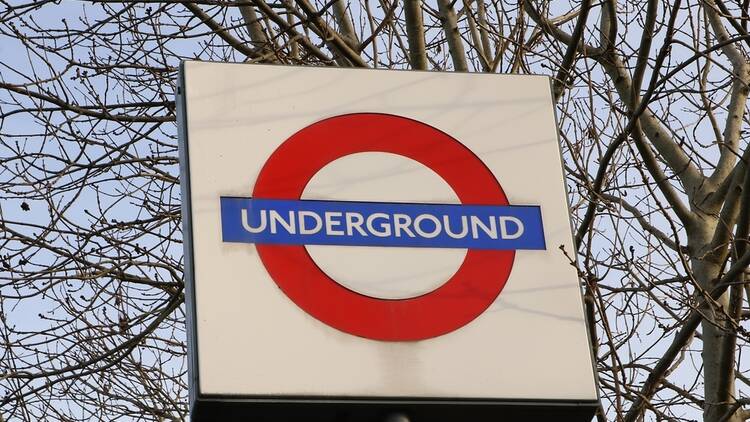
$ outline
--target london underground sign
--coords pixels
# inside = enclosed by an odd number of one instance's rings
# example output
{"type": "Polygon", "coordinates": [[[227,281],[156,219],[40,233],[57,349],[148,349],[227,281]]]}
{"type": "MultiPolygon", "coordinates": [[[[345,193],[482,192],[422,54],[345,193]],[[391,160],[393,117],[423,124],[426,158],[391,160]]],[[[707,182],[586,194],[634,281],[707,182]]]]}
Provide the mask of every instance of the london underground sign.
{"type": "Polygon", "coordinates": [[[450,136],[422,123],[392,115],[362,113],[334,117],[316,123],[297,132],[277,149],[263,167],[254,188],[253,199],[221,197],[222,231],[224,241],[255,243],[262,261],[274,281],[300,307],[326,324],[352,334],[379,340],[421,340],[450,332],[470,322],[490,306],[502,289],[511,271],[515,249],[545,249],[540,210],[534,206],[510,206],[500,185],[479,158],[450,136]],[[304,248],[306,244],[366,246],[469,248],[467,256],[455,275],[437,290],[415,298],[395,301],[369,297],[347,289],[320,270],[304,248]],[[463,205],[341,202],[299,200],[306,185],[321,168],[342,156],[369,151],[393,153],[413,159],[433,170],[455,190],[463,205]],[[474,300],[468,301],[459,293],[466,290],[477,292],[474,300]]]}
{"type": "Polygon", "coordinates": [[[572,247],[548,83],[543,78],[487,78],[480,75],[443,75],[187,63],[183,67],[180,121],[191,366],[191,404],[193,420],[264,418],[268,420],[325,420],[343,416],[360,420],[380,420],[389,412],[405,413],[415,420],[491,419],[504,416],[524,420],[585,420],[596,406],[596,391],[575,271],[558,248],[572,247]],[[378,288],[398,290],[396,295],[369,291],[364,280],[378,288]],[[553,370],[538,366],[542,360],[563,362],[553,370]],[[450,87],[461,87],[461,96],[450,95],[450,87]],[[416,288],[425,279],[432,284],[416,288]]]}

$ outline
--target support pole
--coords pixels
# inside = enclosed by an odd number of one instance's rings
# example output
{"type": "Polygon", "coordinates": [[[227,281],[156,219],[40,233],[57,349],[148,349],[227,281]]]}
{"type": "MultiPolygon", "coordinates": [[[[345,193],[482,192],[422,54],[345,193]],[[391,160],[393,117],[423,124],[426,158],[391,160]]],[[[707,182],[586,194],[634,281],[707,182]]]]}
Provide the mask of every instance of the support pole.
{"type": "Polygon", "coordinates": [[[386,417],[383,422],[411,422],[411,421],[407,415],[403,413],[397,413],[392,413],[386,416],[386,417]]]}

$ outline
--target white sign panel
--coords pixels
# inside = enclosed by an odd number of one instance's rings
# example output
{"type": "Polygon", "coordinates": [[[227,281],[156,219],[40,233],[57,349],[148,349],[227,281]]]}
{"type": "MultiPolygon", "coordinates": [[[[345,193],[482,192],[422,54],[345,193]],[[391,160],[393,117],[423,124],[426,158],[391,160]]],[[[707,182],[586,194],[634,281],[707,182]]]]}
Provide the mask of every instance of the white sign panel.
{"type": "Polygon", "coordinates": [[[288,409],[297,405],[300,413],[344,411],[364,418],[387,411],[403,412],[416,420],[434,420],[456,408],[490,416],[535,417],[570,414],[570,420],[585,420],[596,404],[597,394],[578,278],[559,246],[574,253],[549,78],[536,76],[436,73],[185,62],[182,73],[180,117],[187,275],[190,295],[191,391],[195,420],[208,413],[242,416],[263,413],[295,419],[288,409]]]}

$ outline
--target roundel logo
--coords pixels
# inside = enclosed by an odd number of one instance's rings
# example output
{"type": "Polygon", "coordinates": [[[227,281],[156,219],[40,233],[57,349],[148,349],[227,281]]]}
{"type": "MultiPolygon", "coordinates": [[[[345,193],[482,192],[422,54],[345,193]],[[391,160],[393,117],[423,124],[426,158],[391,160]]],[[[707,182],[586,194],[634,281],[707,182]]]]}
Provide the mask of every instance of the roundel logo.
{"type": "Polygon", "coordinates": [[[303,128],[281,144],[265,163],[257,179],[250,198],[221,197],[222,238],[226,242],[254,243],[268,273],[284,294],[309,315],[334,328],[353,335],[381,341],[416,341],[444,335],[465,326],[484,312],[498,298],[510,275],[517,249],[546,249],[539,206],[511,205],[497,179],[479,157],[453,137],[424,123],[398,116],[372,113],[358,113],[332,117],[303,128]],[[449,280],[430,292],[405,299],[382,299],[353,291],[329,276],[316,264],[306,249],[306,245],[374,246],[400,248],[465,248],[467,252],[462,264],[449,280]],[[315,174],[337,159],[362,152],[385,152],[412,159],[431,169],[451,187],[461,204],[302,200],[303,191],[315,174]]]}

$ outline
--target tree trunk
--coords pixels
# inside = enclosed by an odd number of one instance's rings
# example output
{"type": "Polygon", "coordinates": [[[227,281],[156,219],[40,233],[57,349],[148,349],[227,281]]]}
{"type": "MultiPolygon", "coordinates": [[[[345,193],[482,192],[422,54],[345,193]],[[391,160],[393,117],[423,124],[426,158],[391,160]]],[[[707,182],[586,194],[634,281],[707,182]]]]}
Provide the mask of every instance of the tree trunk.
{"type": "MultiPolygon", "coordinates": [[[[727,378],[722,376],[723,361],[728,358],[734,363],[734,349],[726,350],[727,338],[729,328],[727,318],[729,310],[729,293],[725,293],[716,301],[714,306],[707,306],[703,308],[704,318],[701,324],[701,337],[703,344],[702,352],[704,377],[704,422],[742,422],[743,420],[737,412],[727,419],[727,415],[735,401],[734,396],[734,377],[727,378]]],[[[704,216],[705,223],[689,228],[690,250],[693,251],[691,259],[692,274],[700,287],[706,292],[710,292],[721,275],[723,263],[728,254],[724,246],[721,251],[712,250],[711,241],[716,225],[716,218],[704,216]]]]}

